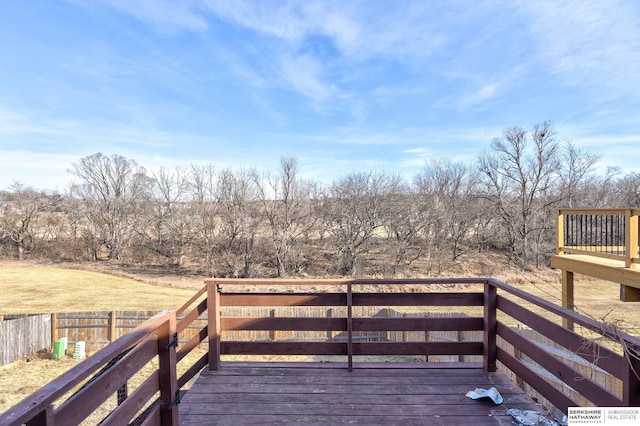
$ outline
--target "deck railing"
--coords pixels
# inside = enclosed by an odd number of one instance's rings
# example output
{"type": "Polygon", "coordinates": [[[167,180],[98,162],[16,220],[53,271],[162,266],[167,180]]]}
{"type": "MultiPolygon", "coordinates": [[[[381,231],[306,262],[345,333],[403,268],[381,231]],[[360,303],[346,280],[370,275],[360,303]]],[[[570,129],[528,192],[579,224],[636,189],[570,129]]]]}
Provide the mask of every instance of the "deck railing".
{"type": "Polygon", "coordinates": [[[640,229],[638,225],[638,218],[640,214],[640,209],[559,209],[557,224],[557,254],[582,254],[624,261],[627,268],[632,268],[640,263],[639,241],[640,229]]]}
{"type": "Polygon", "coordinates": [[[352,370],[354,356],[385,356],[472,355],[483,356],[484,341],[436,342],[428,341],[400,342],[380,341],[379,337],[371,341],[362,341],[356,337],[371,335],[377,336],[394,331],[454,331],[483,330],[482,308],[484,304],[483,292],[457,292],[403,293],[398,291],[398,284],[407,285],[437,282],[441,285],[482,284],[483,280],[473,279],[441,280],[302,280],[298,281],[230,280],[215,280],[208,280],[209,300],[214,303],[214,310],[220,314],[209,317],[209,330],[215,334],[210,343],[210,354],[209,367],[213,369],[218,367],[221,355],[293,355],[342,356],[346,357],[348,368],[352,370]],[[373,307],[373,312],[379,312],[381,308],[390,306],[399,307],[475,307],[478,314],[460,318],[431,318],[401,317],[387,318],[367,314],[362,308],[373,307]],[[313,307],[334,308],[338,313],[329,318],[325,316],[311,316],[301,312],[289,317],[265,317],[227,315],[223,312],[244,307],[258,307],[262,306],[297,307],[308,311],[313,307]],[[319,335],[314,339],[307,338],[282,341],[271,338],[256,340],[224,340],[224,333],[243,331],[259,331],[272,334],[283,331],[317,331],[319,335]],[[293,284],[302,288],[296,292],[244,292],[233,289],[238,285],[264,285],[266,281],[277,288],[289,287],[293,284]],[[396,287],[396,291],[376,292],[361,292],[357,288],[389,286],[396,287]],[[340,339],[326,339],[327,333],[339,334],[340,339]],[[312,287],[323,290],[303,291],[312,287]],[[215,291],[221,285],[224,291],[215,291]]]}
{"type": "Polygon", "coordinates": [[[347,357],[347,368],[353,369],[359,355],[403,356],[414,355],[481,355],[483,369],[494,372],[498,367],[511,372],[556,407],[566,413],[568,407],[589,404],[613,406],[640,405],[640,340],[551,303],[493,279],[340,280],[207,280],[209,305],[218,314],[209,316],[209,368],[218,369],[223,355],[341,355],[347,357]],[[449,342],[370,342],[354,340],[354,333],[373,330],[377,333],[391,331],[482,330],[483,338],[479,341],[449,342]],[[296,306],[300,307],[329,306],[346,308],[344,317],[279,318],[270,316],[232,317],[224,314],[229,308],[243,306],[296,306]],[[401,306],[423,311],[433,307],[455,309],[481,309],[480,313],[458,318],[364,318],[354,315],[357,307],[401,306]],[[344,341],[278,341],[271,339],[256,341],[225,340],[224,335],[238,330],[274,332],[281,330],[332,330],[347,333],[344,341]],[[555,343],[580,361],[566,363],[549,353],[537,342],[523,336],[514,325],[531,329],[555,343]],[[620,384],[620,392],[612,392],[584,371],[584,365],[603,371],[620,384]],[[563,327],[563,320],[572,321],[592,336],[585,337],[563,327]],[[254,286],[268,283],[270,292],[266,293],[237,290],[238,286],[254,286]],[[410,292],[397,286],[419,286],[422,292],[410,292]],[[299,287],[314,288],[311,292],[301,291],[299,287]],[[335,289],[331,291],[317,289],[324,287],[335,289]],[[285,290],[297,286],[296,292],[285,290]]]}
{"type": "Polygon", "coordinates": [[[244,355],[285,355],[342,356],[348,369],[357,368],[361,356],[471,355],[479,357],[483,363],[467,364],[467,368],[483,368],[488,371],[502,370],[514,376],[518,383],[536,392],[566,414],[568,407],[584,405],[613,406],[640,406],[640,340],[498,281],[481,278],[475,279],[337,280],[211,280],[177,313],[185,316],[176,324],[176,312],[165,312],[151,319],[133,332],[98,352],[0,417],[0,425],[45,425],[77,423],[108,398],[117,397],[119,405],[104,419],[104,424],[177,424],[177,404],[190,380],[208,363],[210,369],[219,369],[225,356],[244,355]],[[361,341],[356,334],[371,332],[376,335],[390,331],[474,330],[483,333],[477,341],[444,342],[424,341],[401,342],[385,341],[361,341]],[[466,311],[460,318],[403,317],[370,316],[364,308],[393,306],[418,312],[432,308],[466,311]],[[321,306],[335,308],[333,316],[232,315],[239,308],[258,309],[265,306],[292,306],[303,311],[321,306]],[[120,395],[131,377],[156,355],[160,363],[149,378],[130,395],[120,395]],[[208,325],[177,350],[173,344],[180,333],[202,316],[208,318],[208,325]],[[533,330],[576,358],[571,362],[557,356],[544,345],[520,332],[522,328],[533,330]],[[284,330],[311,331],[340,338],[285,340],[274,338],[284,330]],[[202,342],[208,342],[209,349],[198,358],[188,362],[180,376],[176,366],[202,342]],[[603,372],[620,385],[618,391],[609,390],[591,374],[594,369],[603,372]],[[237,339],[232,333],[267,332],[264,339],[237,339]],[[95,377],[72,396],[57,405],[53,403],[90,377],[95,377]],[[562,319],[571,321],[588,334],[584,336],[562,327],[562,319]],[[268,285],[267,291],[256,292],[256,287],[268,285]],[[94,374],[102,366],[102,373],[94,374]]]}
{"type": "Polygon", "coordinates": [[[207,339],[207,328],[203,327],[194,335],[186,330],[207,308],[207,300],[193,304],[205,291],[205,287],[178,311],[166,311],[159,313],[143,323],[131,332],[95,353],[0,416],[0,426],[16,426],[25,424],[29,426],[45,426],[78,424],[83,421],[89,424],[114,425],[178,425],[178,404],[184,393],[181,389],[206,366],[208,358],[206,350],[198,357],[194,349],[207,339]],[[137,378],[137,386],[129,393],[133,376],[143,376],[137,378]],[[188,341],[178,348],[177,341],[188,341]],[[178,321],[177,317],[184,314],[184,318],[178,321]]]}
{"type": "Polygon", "coordinates": [[[132,332],[94,354],[30,396],[19,404],[0,416],[0,425],[63,425],[80,424],[108,399],[116,395],[117,407],[111,409],[103,424],[110,425],[120,425],[132,422],[140,424],[177,424],[177,409],[173,404],[176,389],[176,348],[171,345],[176,325],[174,312],[165,311],[151,318],[132,332]],[[157,366],[132,394],[128,395],[127,381],[157,357],[157,366]]]}

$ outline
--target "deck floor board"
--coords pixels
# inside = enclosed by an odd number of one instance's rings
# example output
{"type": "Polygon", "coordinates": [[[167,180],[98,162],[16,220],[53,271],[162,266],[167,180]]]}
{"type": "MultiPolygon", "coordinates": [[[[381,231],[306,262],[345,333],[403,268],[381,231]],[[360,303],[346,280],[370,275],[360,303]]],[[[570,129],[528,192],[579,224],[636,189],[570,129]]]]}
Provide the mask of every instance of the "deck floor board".
{"type": "Polygon", "coordinates": [[[288,367],[283,364],[273,365],[252,363],[224,365],[219,371],[204,370],[180,403],[180,425],[254,425],[294,423],[307,424],[425,425],[511,425],[512,418],[507,414],[507,409],[540,410],[538,406],[501,372],[487,373],[478,368],[396,368],[392,365],[367,365],[365,369],[356,367],[352,373],[338,366],[314,364],[304,367],[288,367]],[[477,387],[488,388],[493,386],[497,388],[506,401],[500,405],[495,405],[490,401],[469,399],[464,395],[477,387]]]}

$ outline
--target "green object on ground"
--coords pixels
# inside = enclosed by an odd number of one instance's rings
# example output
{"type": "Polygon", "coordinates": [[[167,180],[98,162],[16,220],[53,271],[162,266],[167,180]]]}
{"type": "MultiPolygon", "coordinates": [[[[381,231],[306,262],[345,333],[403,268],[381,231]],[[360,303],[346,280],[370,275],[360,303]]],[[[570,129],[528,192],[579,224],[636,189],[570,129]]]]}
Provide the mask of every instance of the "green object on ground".
{"type": "Polygon", "coordinates": [[[62,338],[54,341],[53,355],[52,358],[54,359],[58,359],[62,358],[65,355],[66,349],[67,338],[62,338]]]}

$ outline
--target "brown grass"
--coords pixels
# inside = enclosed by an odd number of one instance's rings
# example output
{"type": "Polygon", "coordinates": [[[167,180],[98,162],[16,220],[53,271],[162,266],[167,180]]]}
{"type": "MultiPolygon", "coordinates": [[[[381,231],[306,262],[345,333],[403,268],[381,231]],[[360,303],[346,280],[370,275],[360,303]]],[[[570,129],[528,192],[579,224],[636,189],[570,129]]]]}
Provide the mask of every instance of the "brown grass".
{"type": "Polygon", "coordinates": [[[0,265],[0,282],[3,289],[0,293],[0,314],[44,313],[107,310],[153,310],[176,309],[193,294],[193,290],[151,284],[120,276],[115,276],[97,272],[62,268],[44,265],[6,263],[0,265]]]}

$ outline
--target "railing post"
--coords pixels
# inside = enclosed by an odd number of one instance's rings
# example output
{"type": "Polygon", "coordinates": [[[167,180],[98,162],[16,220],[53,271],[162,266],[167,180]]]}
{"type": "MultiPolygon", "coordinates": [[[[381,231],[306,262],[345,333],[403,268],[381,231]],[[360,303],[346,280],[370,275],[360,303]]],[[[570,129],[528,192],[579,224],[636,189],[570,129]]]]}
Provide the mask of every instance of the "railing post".
{"type": "Polygon", "coordinates": [[[484,310],[483,341],[484,345],[483,356],[483,367],[486,372],[496,372],[497,356],[497,347],[496,343],[497,335],[497,318],[496,314],[497,304],[497,288],[491,284],[489,279],[484,285],[484,310]]]}
{"type": "Polygon", "coordinates": [[[166,426],[178,425],[178,409],[175,399],[178,395],[177,388],[177,376],[176,367],[177,361],[176,350],[177,342],[176,319],[175,312],[172,312],[164,323],[157,330],[158,336],[159,374],[160,390],[160,399],[162,403],[160,410],[161,425],[166,426]]]}
{"type": "MultiPolygon", "coordinates": [[[[276,341],[276,330],[270,330],[268,334],[269,334],[269,340],[273,342],[276,341]]],[[[269,315],[270,318],[274,318],[276,317],[275,310],[276,309],[271,309],[269,315]]]]}
{"type": "Polygon", "coordinates": [[[208,320],[208,335],[209,351],[208,356],[209,366],[209,370],[218,370],[220,367],[220,354],[221,350],[220,345],[221,330],[220,323],[220,294],[218,290],[216,282],[207,283],[207,298],[208,320]]]}
{"type": "Polygon", "coordinates": [[[633,210],[627,208],[625,215],[626,225],[626,232],[625,239],[626,243],[625,250],[626,251],[625,262],[627,268],[633,268],[637,265],[633,261],[634,257],[638,256],[639,250],[639,224],[638,215],[634,214],[633,210]]]}
{"type": "Polygon", "coordinates": [[[55,420],[53,410],[53,406],[49,404],[46,408],[30,420],[26,422],[26,426],[47,426],[55,424],[55,420]]]}
{"type": "Polygon", "coordinates": [[[565,244],[564,237],[564,214],[562,210],[558,209],[557,221],[556,226],[556,253],[559,255],[565,254],[563,248],[565,244]]]}
{"type": "MultiPolygon", "coordinates": [[[[632,269],[637,267],[637,265],[634,261],[634,257],[638,256],[638,243],[639,235],[638,216],[633,209],[625,209],[625,254],[624,259],[626,268],[632,269]]],[[[640,301],[640,289],[635,287],[620,284],[620,301],[633,302],[640,301]]]]}
{"type": "Polygon", "coordinates": [[[348,371],[351,372],[353,371],[353,338],[352,303],[353,305],[352,283],[348,281],[347,286],[347,345],[348,367],[348,371]]]}
{"type": "MultiPolygon", "coordinates": [[[[424,333],[424,339],[425,343],[428,343],[429,341],[429,330],[425,330],[424,333]]],[[[425,358],[424,362],[428,363],[429,361],[429,353],[425,354],[425,358]]],[[[431,317],[430,316],[430,312],[425,312],[424,316],[427,318],[431,317]]]]}

